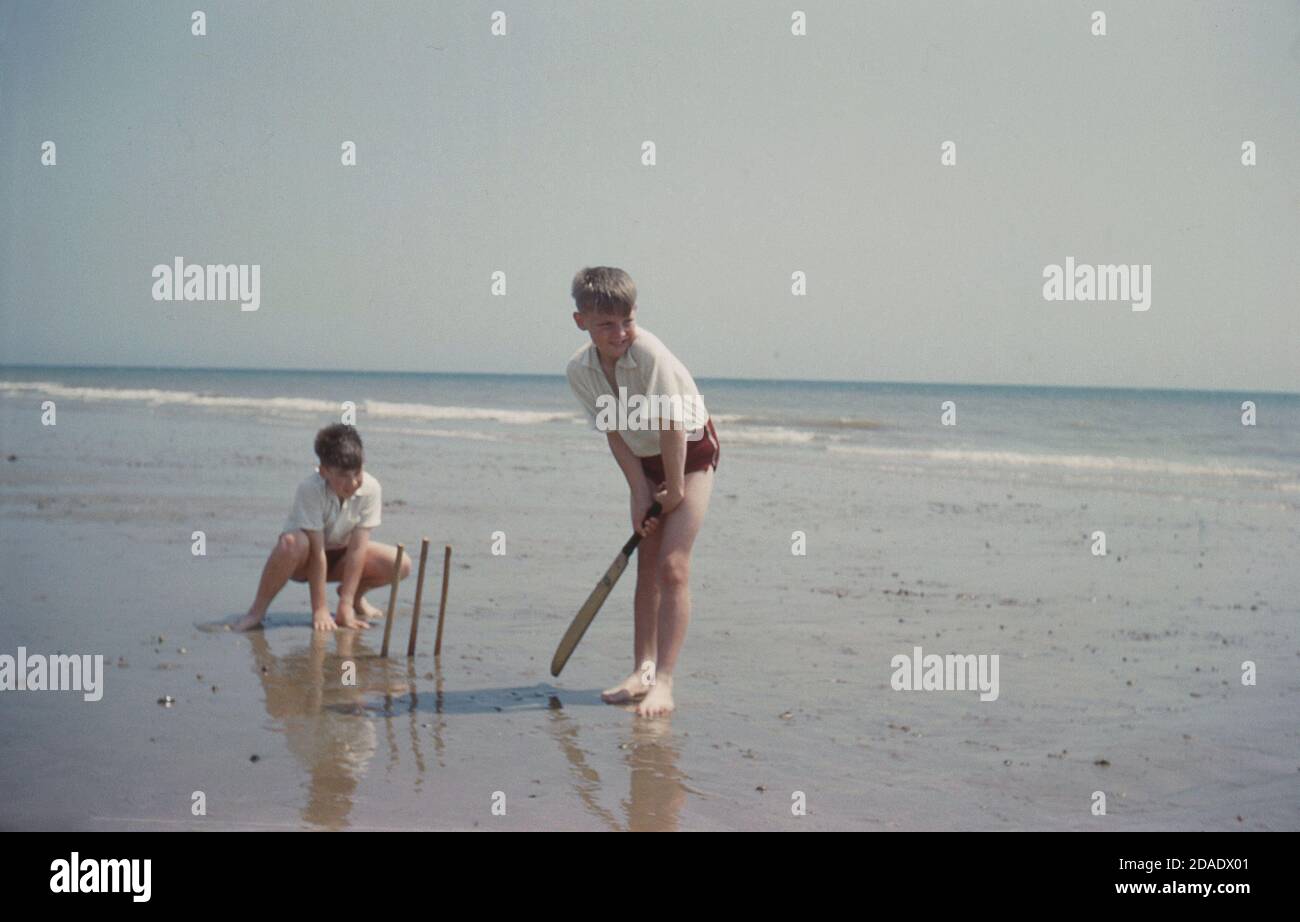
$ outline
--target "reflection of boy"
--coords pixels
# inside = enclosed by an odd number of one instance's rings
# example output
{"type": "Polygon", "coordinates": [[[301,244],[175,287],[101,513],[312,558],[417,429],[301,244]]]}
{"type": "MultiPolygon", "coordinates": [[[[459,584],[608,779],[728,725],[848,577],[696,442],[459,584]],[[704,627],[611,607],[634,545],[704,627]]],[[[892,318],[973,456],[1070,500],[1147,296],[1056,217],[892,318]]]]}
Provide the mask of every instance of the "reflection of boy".
{"type": "Polygon", "coordinates": [[[378,747],[374,721],[356,718],[353,711],[364,706],[365,689],[373,687],[376,677],[368,672],[377,660],[356,653],[357,635],[348,631],[335,633],[337,652],[332,658],[328,653],[326,637],[318,633],[311,635],[309,649],[296,651],[276,658],[262,633],[254,633],[250,639],[258,677],[262,686],[267,714],[283,734],[286,746],[310,777],[304,786],[307,800],[301,812],[304,821],[331,829],[346,828],[357,787],[378,747]],[[342,662],[352,662],[358,667],[357,686],[336,682],[342,662]]]}

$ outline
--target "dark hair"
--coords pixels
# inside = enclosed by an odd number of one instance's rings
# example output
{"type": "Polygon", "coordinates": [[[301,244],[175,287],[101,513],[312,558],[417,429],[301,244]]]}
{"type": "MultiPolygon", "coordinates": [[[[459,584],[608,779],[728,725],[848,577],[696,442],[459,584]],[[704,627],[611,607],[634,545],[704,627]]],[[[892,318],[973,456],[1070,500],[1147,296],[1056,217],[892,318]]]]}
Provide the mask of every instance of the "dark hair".
{"type": "Polygon", "coordinates": [[[364,452],[361,438],[354,426],[342,424],[333,424],[322,429],[316,434],[314,448],[320,464],[345,471],[359,470],[364,464],[364,452]]]}
{"type": "Polygon", "coordinates": [[[635,283],[624,270],[613,267],[592,267],[579,270],[572,282],[571,293],[578,310],[584,313],[593,311],[627,317],[636,305],[637,293],[635,283]]]}

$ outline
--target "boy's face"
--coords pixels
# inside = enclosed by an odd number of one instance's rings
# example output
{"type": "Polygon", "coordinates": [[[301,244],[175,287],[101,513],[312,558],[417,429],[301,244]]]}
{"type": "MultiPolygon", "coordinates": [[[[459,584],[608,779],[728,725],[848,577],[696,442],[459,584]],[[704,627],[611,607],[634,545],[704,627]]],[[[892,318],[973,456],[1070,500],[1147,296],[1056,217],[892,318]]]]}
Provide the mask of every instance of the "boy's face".
{"type": "Polygon", "coordinates": [[[627,350],[636,338],[636,308],[634,305],[627,317],[593,310],[586,312],[574,311],[574,319],[579,329],[588,332],[594,345],[603,358],[611,363],[617,361],[627,350]]]}
{"type": "Polygon", "coordinates": [[[363,478],[363,469],[346,470],[321,464],[319,470],[321,475],[326,481],[331,490],[342,500],[346,500],[356,493],[362,484],[363,478]]]}

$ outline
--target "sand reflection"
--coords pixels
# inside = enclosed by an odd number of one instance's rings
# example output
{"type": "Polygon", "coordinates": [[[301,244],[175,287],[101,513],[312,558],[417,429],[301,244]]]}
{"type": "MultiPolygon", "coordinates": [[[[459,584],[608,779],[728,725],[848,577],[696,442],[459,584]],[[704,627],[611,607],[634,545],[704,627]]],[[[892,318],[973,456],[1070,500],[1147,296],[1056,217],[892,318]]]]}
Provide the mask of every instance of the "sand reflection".
{"type": "Polygon", "coordinates": [[[623,813],[621,817],[601,805],[602,784],[598,771],[590,764],[587,753],[578,742],[580,723],[560,709],[552,709],[548,727],[569,764],[571,781],[576,795],[586,810],[610,830],[633,831],[676,831],[687,791],[684,785],[684,776],[678,767],[680,753],[673,738],[670,719],[645,720],[633,718],[623,735],[623,761],[629,769],[629,793],[621,803],[623,813]]]}
{"type": "Polygon", "coordinates": [[[255,672],[262,684],[267,714],[285,738],[287,747],[306,770],[306,800],[301,816],[306,823],[328,829],[347,828],[355,792],[379,746],[374,722],[357,717],[365,714],[365,696],[374,685],[387,685],[385,662],[374,659],[351,631],[340,631],[329,634],[312,632],[309,646],[282,656],[275,656],[262,632],[249,634],[255,672]],[[354,664],[356,685],[344,684],[344,666],[354,664]]]}
{"type": "MultiPolygon", "coordinates": [[[[447,691],[440,665],[420,674],[414,660],[380,659],[361,636],[351,631],[311,634],[308,646],[276,656],[262,631],[248,634],[254,670],[262,685],[267,715],[306,774],[302,822],[321,829],[344,829],[353,824],[352,813],[359,786],[378,756],[384,771],[390,772],[408,756],[412,762],[414,794],[424,789],[432,769],[444,766],[446,728],[448,719],[536,711],[567,762],[569,782],[581,807],[611,831],[676,831],[687,792],[678,764],[680,753],[668,719],[647,720],[630,717],[620,736],[619,757],[628,774],[627,794],[615,810],[604,805],[607,786],[579,738],[582,731],[606,733],[610,716],[595,692],[562,691],[550,685],[447,691]],[[572,705],[589,704],[600,725],[582,719],[560,704],[561,693],[572,705]],[[354,671],[354,684],[345,684],[345,667],[354,671]]],[[[437,817],[414,818],[415,825],[437,827],[437,817]]]]}

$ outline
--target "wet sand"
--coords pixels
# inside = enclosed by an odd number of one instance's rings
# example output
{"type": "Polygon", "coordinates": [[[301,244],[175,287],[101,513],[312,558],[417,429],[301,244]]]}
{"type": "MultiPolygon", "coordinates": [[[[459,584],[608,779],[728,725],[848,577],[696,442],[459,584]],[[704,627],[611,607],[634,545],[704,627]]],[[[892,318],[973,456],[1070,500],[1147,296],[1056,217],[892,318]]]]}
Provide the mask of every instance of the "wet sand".
{"type": "Polygon", "coordinates": [[[4,452],[18,459],[0,462],[3,651],[104,653],[105,698],[93,704],[72,693],[0,693],[0,827],[14,829],[1255,829],[1300,829],[1300,575],[1300,521],[1295,494],[1219,492],[1213,481],[1123,486],[1027,471],[933,470],[820,451],[815,474],[791,450],[727,444],[693,573],[695,610],[677,680],[678,714],[650,722],[599,702],[599,691],[630,671],[632,572],[618,587],[559,680],[546,671],[554,644],[628,533],[622,479],[601,444],[562,427],[533,442],[421,436],[362,425],[372,470],[385,485],[385,520],[375,538],[417,549],[422,534],[433,541],[418,657],[404,657],[413,584],[404,583],[390,660],[377,658],[382,630],[313,635],[305,587],[291,584],[273,605],[267,630],[247,635],[201,632],[195,625],[243,612],[309,457],[311,426],[89,404],[43,432],[13,400],[0,400],[4,452]],[[1000,654],[1000,698],[986,703],[970,692],[901,692],[890,689],[890,657],[919,645],[927,651],[1000,654]],[[432,656],[443,543],[455,545],[443,657],[432,656]],[[1084,536],[1105,527],[1109,556],[1091,557],[1084,536]],[[206,531],[207,557],[190,555],[193,530],[206,531]],[[807,557],[790,554],[793,530],[807,532],[807,557]],[[1257,663],[1258,685],[1241,686],[1242,661],[1257,663]],[[492,532],[507,533],[507,555],[491,555],[492,532]],[[1091,796],[1106,792],[1107,816],[1091,815],[1091,796]],[[192,815],[193,792],[205,793],[207,816],[192,815]],[[806,795],[807,816],[792,815],[793,792],[806,795]],[[356,686],[343,684],[343,663],[356,663],[356,686]]]}

